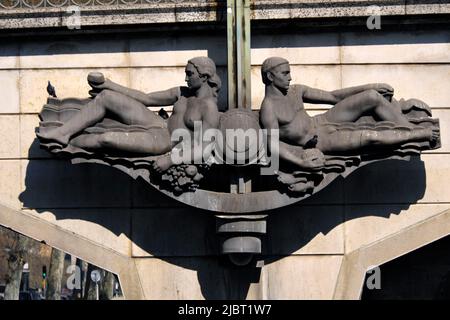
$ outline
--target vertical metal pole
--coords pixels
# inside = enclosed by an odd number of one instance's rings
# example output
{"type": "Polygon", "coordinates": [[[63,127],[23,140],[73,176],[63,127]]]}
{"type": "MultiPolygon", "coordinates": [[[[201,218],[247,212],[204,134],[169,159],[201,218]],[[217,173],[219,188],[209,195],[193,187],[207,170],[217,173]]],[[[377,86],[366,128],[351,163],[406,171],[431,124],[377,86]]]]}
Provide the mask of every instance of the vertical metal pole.
{"type": "Polygon", "coordinates": [[[237,108],[236,85],[236,48],[235,17],[236,12],[235,7],[235,0],[227,0],[227,52],[228,74],[228,108],[237,108]]]}
{"type": "Polygon", "coordinates": [[[251,77],[250,44],[250,0],[227,0],[227,37],[228,59],[228,108],[251,108],[251,77]]]}
{"type": "Polygon", "coordinates": [[[237,78],[238,94],[238,107],[243,108],[251,108],[251,76],[250,53],[250,5],[249,7],[250,0],[237,0],[237,18],[238,22],[236,28],[236,33],[238,34],[237,49],[237,68],[238,80],[237,78]]]}

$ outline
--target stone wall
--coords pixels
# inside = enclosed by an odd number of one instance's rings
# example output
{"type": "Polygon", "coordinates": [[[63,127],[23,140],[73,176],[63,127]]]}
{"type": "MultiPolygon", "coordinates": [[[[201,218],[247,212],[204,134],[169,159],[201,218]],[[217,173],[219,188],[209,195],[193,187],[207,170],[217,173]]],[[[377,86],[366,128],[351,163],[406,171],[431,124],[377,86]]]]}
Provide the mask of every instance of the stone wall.
{"type": "MultiPolygon", "coordinates": [[[[58,97],[87,97],[86,75],[93,70],[100,70],[113,80],[124,85],[149,92],[183,84],[185,62],[193,56],[207,55],[216,60],[224,85],[220,101],[220,108],[226,108],[226,37],[222,34],[201,31],[167,36],[163,34],[122,33],[94,35],[70,35],[12,38],[0,45],[0,95],[3,99],[0,108],[0,203],[22,211],[31,218],[42,219],[101,247],[125,257],[133,257],[145,299],[247,298],[252,299],[329,299],[336,295],[335,290],[342,273],[341,266],[347,255],[429,219],[450,208],[450,194],[447,189],[450,173],[449,137],[450,115],[450,30],[442,25],[428,25],[423,28],[387,28],[371,32],[363,27],[343,28],[321,28],[313,30],[284,29],[271,32],[254,30],[252,41],[252,106],[257,110],[263,95],[263,87],[260,77],[260,65],[266,57],[277,55],[290,59],[293,81],[329,90],[370,82],[387,82],[395,88],[397,97],[422,99],[432,107],[434,117],[440,118],[443,148],[425,154],[409,162],[387,161],[364,167],[345,179],[339,179],[320,193],[297,205],[269,212],[267,240],[264,245],[265,265],[262,269],[246,270],[231,268],[217,256],[218,248],[213,214],[193,209],[174,202],[140,181],[135,181],[116,170],[95,165],[71,165],[68,161],[55,159],[39,148],[34,132],[39,120],[37,114],[46,100],[47,79],[55,86],[58,97]]],[[[46,242],[64,249],[66,240],[55,236],[46,242]]],[[[322,113],[328,107],[307,105],[310,114],[322,113]]],[[[100,266],[110,271],[114,262],[105,258],[100,266]]]]}

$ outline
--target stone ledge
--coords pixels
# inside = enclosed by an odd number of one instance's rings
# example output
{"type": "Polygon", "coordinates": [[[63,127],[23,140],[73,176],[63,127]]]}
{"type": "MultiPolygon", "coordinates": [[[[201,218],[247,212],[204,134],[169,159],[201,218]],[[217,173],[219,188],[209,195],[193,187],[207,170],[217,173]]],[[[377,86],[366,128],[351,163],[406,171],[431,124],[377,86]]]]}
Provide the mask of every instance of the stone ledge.
{"type": "MultiPolygon", "coordinates": [[[[362,17],[377,14],[388,16],[429,15],[450,14],[450,0],[336,0],[332,1],[318,0],[254,0],[251,5],[251,19],[256,20],[287,19],[362,17]]],[[[165,0],[158,3],[133,5],[109,5],[86,7],[81,7],[81,26],[152,24],[198,22],[224,22],[226,15],[225,11],[226,3],[222,0],[216,1],[204,0],[169,1],[165,0]]],[[[38,8],[0,9],[0,29],[42,28],[47,27],[66,27],[69,15],[66,11],[66,7],[56,8],[38,8]]]]}

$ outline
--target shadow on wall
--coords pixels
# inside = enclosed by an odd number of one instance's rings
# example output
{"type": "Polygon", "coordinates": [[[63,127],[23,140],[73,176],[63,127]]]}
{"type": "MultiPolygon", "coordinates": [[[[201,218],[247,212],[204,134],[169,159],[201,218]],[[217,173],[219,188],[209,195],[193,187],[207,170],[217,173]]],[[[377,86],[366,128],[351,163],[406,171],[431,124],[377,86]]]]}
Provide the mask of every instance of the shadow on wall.
{"type": "MultiPolygon", "coordinates": [[[[203,295],[207,299],[245,299],[251,283],[259,283],[259,269],[243,269],[231,266],[219,253],[218,238],[215,233],[215,218],[212,213],[181,204],[157,191],[140,179],[136,181],[118,170],[94,164],[73,165],[66,159],[38,159],[28,161],[25,180],[26,190],[19,196],[25,208],[30,208],[40,213],[51,212],[57,220],[83,220],[97,224],[118,236],[123,234],[133,242],[131,254],[136,257],[148,257],[152,255],[172,264],[196,271],[203,295]]],[[[268,232],[263,247],[266,264],[276,261],[301,249],[319,234],[327,234],[346,220],[367,216],[378,216],[387,218],[392,214],[398,214],[423,197],[426,185],[424,165],[420,158],[414,157],[411,161],[387,160],[368,165],[358,170],[345,179],[338,178],[327,188],[299,204],[268,212],[268,232]],[[350,216],[345,211],[354,206],[350,216]]],[[[342,250],[343,244],[336,244],[338,250],[342,250]]],[[[36,139],[30,152],[38,143],[36,139]]]]}

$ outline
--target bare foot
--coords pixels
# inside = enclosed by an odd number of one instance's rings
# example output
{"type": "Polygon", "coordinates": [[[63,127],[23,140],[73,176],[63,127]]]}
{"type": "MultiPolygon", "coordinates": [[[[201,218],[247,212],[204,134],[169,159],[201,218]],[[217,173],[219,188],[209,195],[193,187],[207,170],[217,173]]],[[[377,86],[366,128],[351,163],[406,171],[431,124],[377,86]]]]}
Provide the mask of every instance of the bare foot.
{"type": "Polygon", "coordinates": [[[37,132],[36,134],[40,139],[54,141],[59,143],[63,145],[64,146],[68,145],[69,139],[70,137],[59,134],[59,132],[58,128],[56,128],[44,133],[37,132]]]}
{"type": "Polygon", "coordinates": [[[153,169],[159,173],[161,173],[167,171],[173,164],[170,155],[166,155],[159,157],[153,164],[153,169]]]}
{"type": "Polygon", "coordinates": [[[306,182],[306,178],[304,177],[295,177],[294,175],[281,172],[282,171],[278,171],[278,179],[281,183],[289,185],[295,184],[301,182],[306,182]]]}
{"type": "Polygon", "coordinates": [[[422,140],[429,141],[433,143],[437,142],[440,136],[439,129],[435,128],[424,128],[422,129],[416,129],[416,130],[412,132],[413,136],[411,140],[422,140]]]}
{"type": "Polygon", "coordinates": [[[289,186],[289,190],[293,191],[294,192],[306,192],[309,190],[314,188],[314,183],[311,181],[310,181],[306,183],[301,182],[301,183],[294,184],[289,186]]]}
{"type": "Polygon", "coordinates": [[[440,130],[437,128],[433,127],[432,132],[431,138],[430,141],[432,145],[435,144],[437,144],[440,138],[440,130]]]}

